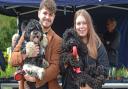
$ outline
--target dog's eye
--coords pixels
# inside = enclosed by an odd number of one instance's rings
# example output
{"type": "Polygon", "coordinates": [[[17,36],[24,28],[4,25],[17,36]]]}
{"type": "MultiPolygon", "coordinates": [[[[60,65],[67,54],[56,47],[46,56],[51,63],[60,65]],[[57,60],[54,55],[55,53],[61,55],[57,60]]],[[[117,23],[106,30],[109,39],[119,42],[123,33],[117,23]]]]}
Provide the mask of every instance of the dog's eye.
{"type": "Polygon", "coordinates": [[[39,38],[39,36],[35,36],[35,38],[39,38]]]}

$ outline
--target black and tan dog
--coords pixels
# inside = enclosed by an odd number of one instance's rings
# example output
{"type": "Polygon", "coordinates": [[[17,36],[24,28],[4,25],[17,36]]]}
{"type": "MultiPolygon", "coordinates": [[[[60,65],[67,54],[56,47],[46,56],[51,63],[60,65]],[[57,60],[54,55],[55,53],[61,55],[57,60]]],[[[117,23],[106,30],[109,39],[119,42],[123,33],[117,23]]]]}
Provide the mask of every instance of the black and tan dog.
{"type": "Polygon", "coordinates": [[[28,23],[25,29],[26,30],[25,32],[24,39],[25,39],[21,49],[21,52],[27,54],[27,58],[24,61],[24,63],[18,72],[15,77],[16,80],[20,80],[21,79],[16,76],[19,74],[27,74],[31,76],[33,76],[37,78],[42,79],[44,70],[43,69],[43,68],[47,68],[49,65],[49,64],[45,59],[45,49],[47,45],[47,41],[45,37],[44,39],[42,32],[40,24],[37,20],[33,19],[31,19],[28,23]],[[38,45],[40,49],[40,51],[37,57],[32,57],[32,56],[34,52],[34,48],[37,44],[38,45]]]}
{"type": "Polygon", "coordinates": [[[46,39],[42,33],[41,26],[39,22],[37,20],[33,19],[31,20],[30,21],[26,27],[25,37],[26,41],[25,46],[26,44],[25,51],[28,55],[28,57],[25,61],[25,63],[32,64],[37,65],[35,66],[43,67],[44,68],[48,66],[44,64],[44,61],[46,60],[41,60],[45,58],[45,49],[47,45],[47,43],[48,43],[46,39]],[[34,49],[35,45],[38,45],[40,47],[40,51],[38,56],[35,58],[31,57],[33,52],[33,47],[34,49]],[[30,61],[31,60],[28,59],[35,59],[30,61]]]}

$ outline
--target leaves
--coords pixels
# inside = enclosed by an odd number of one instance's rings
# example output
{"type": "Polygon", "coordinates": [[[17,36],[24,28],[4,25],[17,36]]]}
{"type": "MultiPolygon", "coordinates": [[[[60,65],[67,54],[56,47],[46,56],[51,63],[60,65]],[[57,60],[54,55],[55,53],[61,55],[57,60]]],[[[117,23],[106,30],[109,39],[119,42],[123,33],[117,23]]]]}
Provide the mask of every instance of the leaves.
{"type": "Polygon", "coordinates": [[[12,77],[14,73],[16,70],[16,68],[11,66],[11,65],[8,64],[6,70],[4,71],[0,71],[0,78],[8,78],[12,77]]]}
{"type": "Polygon", "coordinates": [[[16,18],[12,17],[4,16],[5,15],[0,15],[0,42],[1,40],[0,45],[0,50],[5,51],[7,47],[10,47],[11,45],[11,39],[13,34],[16,33],[17,30],[15,29],[17,28],[16,23],[16,18]]]}
{"type": "MultiPolygon", "coordinates": [[[[0,15],[0,49],[4,54],[4,56],[7,62],[8,58],[8,56],[6,52],[5,52],[7,48],[11,46],[11,41],[13,34],[17,32],[16,19],[17,18],[5,16],[4,15],[0,15]]],[[[5,71],[0,70],[0,78],[4,78],[2,77],[6,78],[11,77],[13,74],[15,70],[16,69],[9,64],[7,64],[7,67],[5,71]]]]}

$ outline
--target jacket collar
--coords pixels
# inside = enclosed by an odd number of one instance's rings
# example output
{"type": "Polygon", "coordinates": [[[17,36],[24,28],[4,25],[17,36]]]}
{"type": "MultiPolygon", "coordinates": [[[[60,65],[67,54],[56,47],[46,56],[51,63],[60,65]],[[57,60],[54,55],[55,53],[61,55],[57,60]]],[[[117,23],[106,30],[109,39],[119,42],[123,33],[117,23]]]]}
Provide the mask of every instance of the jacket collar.
{"type": "Polygon", "coordinates": [[[47,34],[48,40],[49,44],[50,43],[52,38],[53,38],[54,31],[50,28],[50,29],[47,34]]]}

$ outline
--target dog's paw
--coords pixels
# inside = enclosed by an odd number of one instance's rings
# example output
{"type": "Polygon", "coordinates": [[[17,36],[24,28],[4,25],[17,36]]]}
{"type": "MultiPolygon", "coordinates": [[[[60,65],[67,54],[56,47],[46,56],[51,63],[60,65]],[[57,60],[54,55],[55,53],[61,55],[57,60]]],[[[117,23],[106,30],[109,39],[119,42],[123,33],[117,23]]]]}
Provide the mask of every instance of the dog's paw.
{"type": "Polygon", "coordinates": [[[45,33],[44,35],[43,33],[43,39],[41,41],[41,46],[45,48],[46,48],[46,47],[48,44],[48,40],[45,33]]]}
{"type": "Polygon", "coordinates": [[[26,45],[26,53],[28,57],[32,57],[32,56],[34,52],[35,46],[34,42],[28,42],[26,45]]]}
{"type": "Polygon", "coordinates": [[[48,61],[44,59],[43,60],[43,68],[47,68],[49,65],[48,61]]]}
{"type": "Polygon", "coordinates": [[[43,77],[45,73],[45,69],[34,65],[29,64],[25,64],[23,67],[23,69],[25,72],[27,74],[31,76],[36,77],[41,80],[43,77]]]}

